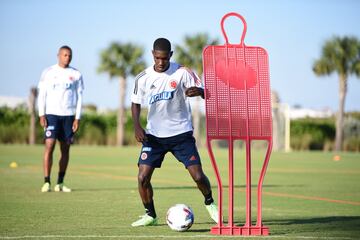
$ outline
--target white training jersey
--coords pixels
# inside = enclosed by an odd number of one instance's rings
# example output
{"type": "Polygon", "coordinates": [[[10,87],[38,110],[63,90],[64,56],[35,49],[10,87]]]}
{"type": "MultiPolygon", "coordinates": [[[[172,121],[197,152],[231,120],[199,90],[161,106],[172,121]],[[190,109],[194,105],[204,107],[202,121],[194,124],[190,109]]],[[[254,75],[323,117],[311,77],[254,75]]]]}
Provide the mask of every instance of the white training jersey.
{"type": "Polygon", "coordinates": [[[76,69],[72,67],[63,68],[56,64],[44,70],[41,76],[38,86],[39,91],[38,96],[38,106],[39,116],[42,116],[46,114],[51,114],[61,116],[70,116],[75,115],[75,119],[80,119],[81,115],[82,99],[82,93],[84,89],[84,85],[81,73],[76,69]]]}
{"type": "Polygon", "coordinates": [[[195,74],[190,70],[175,63],[171,62],[168,70],[161,73],[155,71],[152,65],[139,74],[136,78],[134,91],[131,97],[131,101],[136,104],[148,104],[148,111],[146,132],[157,137],[169,137],[193,130],[190,104],[188,98],[185,94],[185,90],[190,87],[202,87],[201,82],[196,74],[195,74]]]}

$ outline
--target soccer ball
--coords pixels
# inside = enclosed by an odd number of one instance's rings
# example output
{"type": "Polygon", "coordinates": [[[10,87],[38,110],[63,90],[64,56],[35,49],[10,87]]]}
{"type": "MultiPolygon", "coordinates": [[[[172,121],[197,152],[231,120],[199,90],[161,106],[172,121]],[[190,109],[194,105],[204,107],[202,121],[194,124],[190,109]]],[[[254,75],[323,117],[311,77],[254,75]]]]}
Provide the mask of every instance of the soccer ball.
{"type": "Polygon", "coordinates": [[[188,230],[192,225],[194,221],[194,215],[192,209],[188,206],[184,204],[177,204],[171,207],[170,207],[167,213],[166,217],[166,221],[169,227],[173,230],[182,232],[188,230]]]}

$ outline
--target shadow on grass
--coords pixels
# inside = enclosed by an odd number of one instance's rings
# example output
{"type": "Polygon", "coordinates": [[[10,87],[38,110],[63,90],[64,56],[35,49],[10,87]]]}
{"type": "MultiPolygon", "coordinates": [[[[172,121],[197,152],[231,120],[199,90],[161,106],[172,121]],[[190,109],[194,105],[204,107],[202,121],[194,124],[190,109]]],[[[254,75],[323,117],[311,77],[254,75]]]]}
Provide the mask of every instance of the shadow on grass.
{"type": "MultiPolygon", "coordinates": [[[[137,187],[116,187],[112,188],[108,187],[102,188],[90,188],[86,188],[72,189],[72,191],[80,192],[103,191],[114,191],[129,190],[133,190],[137,191],[137,187]]],[[[155,190],[168,190],[187,189],[197,189],[197,187],[194,182],[194,186],[153,186],[154,191],[155,190]]],[[[265,185],[262,187],[267,188],[271,188],[290,187],[304,187],[304,185],[265,185]]],[[[237,189],[245,189],[245,185],[235,185],[234,188],[237,189]]],[[[252,185],[252,188],[256,189],[258,185],[252,185]]],[[[228,185],[224,185],[223,188],[226,189],[228,188],[228,185]]]]}
{"type": "MultiPolygon", "coordinates": [[[[330,216],[326,217],[301,218],[297,219],[278,219],[266,220],[263,222],[265,226],[269,227],[270,235],[292,235],[297,236],[299,235],[308,236],[311,238],[315,238],[318,236],[322,238],[331,236],[332,237],[340,237],[344,238],[349,237],[352,239],[359,239],[360,233],[360,216],[330,216]]],[[[208,227],[203,229],[196,229],[192,231],[196,232],[209,232],[210,230],[208,227]]],[[[195,223],[198,225],[216,225],[212,222],[202,222],[200,223],[195,223]]],[[[235,221],[235,226],[243,226],[244,222],[239,221],[235,221]]],[[[223,225],[227,226],[226,221],[223,225]]]]}
{"type": "Polygon", "coordinates": [[[342,223],[341,225],[346,225],[349,223],[347,222],[352,222],[357,223],[356,227],[360,227],[360,216],[330,216],[328,217],[319,217],[304,219],[288,219],[270,220],[266,221],[268,225],[283,225],[304,224],[324,224],[324,223],[328,224],[335,223],[333,224],[342,223]]]}
{"type": "Polygon", "coordinates": [[[273,228],[275,232],[272,233],[276,234],[300,233],[305,232],[320,232],[327,233],[328,236],[333,235],[338,235],[351,236],[355,235],[360,236],[360,216],[329,216],[327,217],[299,218],[300,219],[283,219],[265,220],[263,225],[269,226],[270,230],[273,228]]]}
{"type": "Polygon", "coordinates": [[[208,229],[191,229],[187,230],[187,232],[200,233],[208,232],[211,230],[207,228],[208,229]]]}
{"type": "MultiPolygon", "coordinates": [[[[153,189],[167,190],[178,189],[197,189],[197,187],[194,183],[194,186],[156,186],[158,187],[153,186],[153,189]]],[[[303,187],[306,185],[287,185],[281,184],[283,185],[263,185],[264,188],[273,188],[290,187],[303,187]]],[[[241,188],[245,189],[246,185],[234,185],[234,188],[241,188]]],[[[257,188],[257,185],[252,185],[251,187],[255,189],[257,188]]],[[[225,189],[228,188],[228,185],[223,185],[224,190],[225,189]]],[[[216,187],[217,186],[213,187],[216,188],[216,187]]]]}
{"type": "MultiPolygon", "coordinates": [[[[185,232],[192,232],[196,233],[197,232],[199,233],[208,232],[210,231],[209,228],[199,229],[191,229],[191,228],[185,232]]],[[[167,224],[158,224],[155,226],[167,226],[167,224]]],[[[208,223],[195,223],[196,225],[205,224],[210,224],[208,223]]]]}

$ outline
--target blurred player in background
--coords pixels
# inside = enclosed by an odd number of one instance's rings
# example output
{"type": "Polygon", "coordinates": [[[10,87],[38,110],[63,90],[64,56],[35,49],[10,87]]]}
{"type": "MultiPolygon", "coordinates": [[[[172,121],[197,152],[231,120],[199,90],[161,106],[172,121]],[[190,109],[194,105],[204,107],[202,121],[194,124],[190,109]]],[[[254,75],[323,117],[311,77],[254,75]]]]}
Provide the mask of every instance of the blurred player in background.
{"type": "Polygon", "coordinates": [[[45,150],[43,160],[44,184],[41,189],[42,192],[51,192],[50,177],[53,160],[53,153],[56,143],[57,138],[60,143],[61,156],[59,162],[59,169],[57,183],[54,188],[54,192],[71,192],[71,189],[64,185],[64,178],[69,160],[69,154],[70,146],[73,141],[74,133],[78,130],[81,116],[82,98],[84,87],[82,76],[78,70],[69,65],[72,59],[72,51],[70,47],[66,46],[61,46],[58,52],[58,63],[44,70],[39,83],[38,108],[41,126],[44,128],[45,140],[45,150]]]}
{"type": "Polygon", "coordinates": [[[200,96],[204,99],[204,92],[200,80],[190,69],[183,67],[176,63],[169,61],[173,53],[171,49],[171,44],[166,38],[160,38],[154,41],[152,54],[154,61],[154,65],[147,68],[137,76],[134,91],[131,97],[132,104],[131,108],[135,131],[135,137],[137,141],[142,142],[142,147],[138,162],[138,190],[145,209],[145,214],[138,220],[132,223],[133,227],[142,226],[157,225],[157,218],[153,198],[153,189],[151,183],[151,178],[155,168],[160,168],[166,152],[170,152],[176,157],[178,161],[182,162],[197,185],[204,197],[205,206],[213,220],[217,223],[218,215],[218,211],[213,199],[209,180],[203,172],[200,159],[193,135],[193,131],[191,111],[188,97],[193,97],[200,96]],[[146,132],[140,124],[140,120],[141,104],[148,104],[148,112],[146,132]]]}

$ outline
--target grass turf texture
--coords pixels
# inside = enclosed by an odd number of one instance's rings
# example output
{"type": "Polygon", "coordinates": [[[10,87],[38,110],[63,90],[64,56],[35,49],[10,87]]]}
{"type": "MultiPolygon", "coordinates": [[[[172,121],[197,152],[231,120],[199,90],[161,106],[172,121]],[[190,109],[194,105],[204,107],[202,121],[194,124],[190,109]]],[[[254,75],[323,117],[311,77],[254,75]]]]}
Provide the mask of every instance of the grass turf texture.
{"type": "MultiPolygon", "coordinates": [[[[144,213],[137,189],[137,159],[140,147],[123,147],[73,146],[71,150],[71,159],[65,181],[68,186],[73,189],[73,193],[41,193],[40,189],[43,183],[42,168],[43,146],[0,145],[0,239],[67,239],[71,238],[92,239],[203,239],[238,239],[238,237],[225,237],[210,235],[209,230],[213,224],[203,204],[203,198],[184,167],[168,154],[161,169],[156,170],[153,176],[154,198],[160,226],[134,228],[129,225],[144,213]],[[181,233],[172,231],[166,224],[165,217],[168,208],[177,203],[184,203],[192,207],[196,221],[189,231],[181,233]],[[18,167],[10,168],[11,162],[17,162],[18,167]]],[[[271,157],[263,188],[263,223],[270,228],[270,237],[258,237],[264,239],[360,239],[360,153],[341,153],[341,161],[333,161],[333,153],[305,152],[281,153],[274,152],[271,157]]],[[[235,159],[235,222],[240,225],[244,224],[245,214],[245,171],[244,151],[236,150],[235,159]]],[[[216,181],[206,149],[201,149],[203,167],[213,186],[214,197],[217,197],[216,181]]],[[[227,187],[227,149],[214,149],[223,178],[223,182],[227,187]]],[[[260,164],[264,155],[264,151],[254,151],[252,155],[253,161],[253,184],[256,185],[260,164]]],[[[59,146],[56,146],[52,174],[52,190],[56,183],[58,167],[59,146]]],[[[256,219],[255,208],[257,199],[253,198],[253,220],[256,219]]],[[[227,200],[225,200],[225,220],[227,215],[227,200]]]]}

